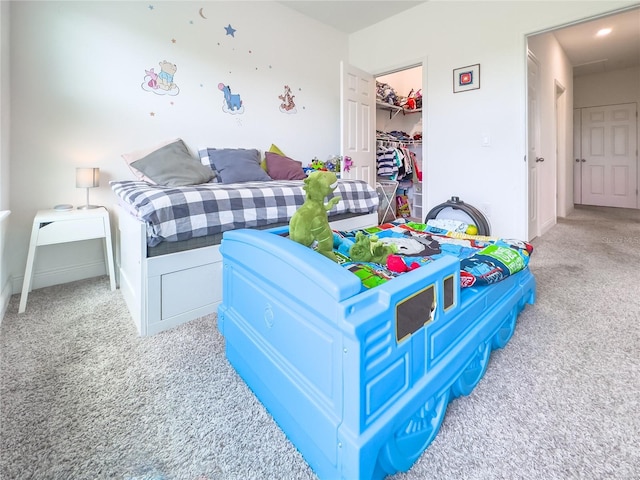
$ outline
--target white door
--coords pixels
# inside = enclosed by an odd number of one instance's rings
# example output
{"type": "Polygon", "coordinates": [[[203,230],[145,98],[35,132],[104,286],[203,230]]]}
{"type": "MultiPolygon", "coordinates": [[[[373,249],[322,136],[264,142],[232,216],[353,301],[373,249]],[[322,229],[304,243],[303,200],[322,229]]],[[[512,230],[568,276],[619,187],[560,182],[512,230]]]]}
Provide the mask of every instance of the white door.
{"type": "Polygon", "coordinates": [[[582,123],[581,161],[582,165],[582,204],[592,205],[633,208],[637,208],[637,130],[636,103],[583,108],[581,117],[582,123]]]}
{"type": "Polygon", "coordinates": [[[540,82],[539,77],[539,65],[536,59],[529,53],[528,58],[528,151],[527,159],[528,165],[528,239],[531,240],[539,235],[539,165],[544,159],[538,156],[540,140],[540,127],[539,118],[538,95],[540,82]]]}
{"type": "Polygon", "coordinates": [[[349,172],[342,172],[343,178],[364,180],[375,188],[376,179],[375,148],[375,107],[376,103],[375,88],[375,80],[372,75],[342,62],[341,64],[341,155],[350,157],[353,163],[349,172]]]}

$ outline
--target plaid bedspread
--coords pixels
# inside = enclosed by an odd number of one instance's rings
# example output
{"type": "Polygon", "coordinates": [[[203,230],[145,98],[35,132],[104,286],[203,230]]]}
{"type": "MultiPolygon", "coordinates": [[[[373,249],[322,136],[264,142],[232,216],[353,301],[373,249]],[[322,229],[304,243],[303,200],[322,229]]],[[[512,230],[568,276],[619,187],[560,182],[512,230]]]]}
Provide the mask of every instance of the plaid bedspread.
{"type": "MultiPolygon", "coordinates": [[[[298,207],[305,202],[304,181],[274,181],[265,182],[251,182],[232,184],[210,183],[193,186],[179,187],[157,186],[138,181],[110,181],[111,188],[120,200],[136,212],[138,217],[147,223],[147,244],[154,247],[163,241],[177,241],[224,232],[232,229],[258,227],[277,223],[288,222],[298,207]]],[[[378,198],[375,190],[363,181],[341,179],[333,195],[340,196],[342,200],[328,212],[329,217],[345,213],[362,214],[372,213],[377,210],[378,198]]]]}

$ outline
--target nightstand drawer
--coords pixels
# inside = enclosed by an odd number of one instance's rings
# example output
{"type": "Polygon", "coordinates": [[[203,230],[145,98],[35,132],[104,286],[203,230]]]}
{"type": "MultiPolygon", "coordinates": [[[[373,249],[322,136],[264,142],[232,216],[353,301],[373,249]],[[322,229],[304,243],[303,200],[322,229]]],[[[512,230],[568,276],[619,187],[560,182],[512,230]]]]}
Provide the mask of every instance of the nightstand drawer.
{"type": "Polygon", "coordinates": [[[39,228],[37,240],[37,245],[43,245],[60,243],[105,237],[105,228],[103,218],[76,218],[78,219],[58,220],[44,225],[39,228]]]}

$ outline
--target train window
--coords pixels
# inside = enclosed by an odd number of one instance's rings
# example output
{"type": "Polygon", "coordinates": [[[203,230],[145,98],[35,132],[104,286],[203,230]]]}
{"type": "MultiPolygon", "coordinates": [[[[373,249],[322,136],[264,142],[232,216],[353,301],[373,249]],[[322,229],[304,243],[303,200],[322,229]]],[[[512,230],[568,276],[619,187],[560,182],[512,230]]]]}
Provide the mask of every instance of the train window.
{"type": "Polygon", "coordinates": [[[443,286],[443,298],[444,296],[443,303],[444,301],[443,307],[445,311],[455,305],[456,298],[455,297],[455,289],[454,291],[455,284],[455,280],[453,275],[444,279],[443,286]]]}
{"type": "Polygon", "coordinates": [[[430,285],[399,303],[396,306],[396,339],[398,343],[415,332],[433,319],[433,313],[436,306],[435,285],[430,285]]]}

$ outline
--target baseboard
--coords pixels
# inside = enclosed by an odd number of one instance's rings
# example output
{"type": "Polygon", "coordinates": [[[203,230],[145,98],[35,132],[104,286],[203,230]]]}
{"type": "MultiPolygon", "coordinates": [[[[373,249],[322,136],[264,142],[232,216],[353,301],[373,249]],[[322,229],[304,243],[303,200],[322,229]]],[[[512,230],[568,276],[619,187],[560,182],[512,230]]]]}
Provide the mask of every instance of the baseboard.
{"type": "MultiPolygon", "coordinates": [[[[79,265],[46,271],[41,271],[34,273],[32,284],[32,290],[46,287],[99,276],[107,275],[107,272],[104,261],[79,265]]],[[[24,278],[23,274],[22,276],[12,277],[12,294],[21,293],[24,278]]]]}
{"type": "Polygon", "coordinates": [[[0,292],[0,326],[7,310],[11,295],[12,295],[11,284],[10,279],[8,279],[0,292]]]}
{"type": "Polygon", "coordinates": [[[541,236],[550,230],[556,223],[556,218],[554,218],[550,220],[541,225],[539,229],[539,235],[537,236],[541,236]]]}

